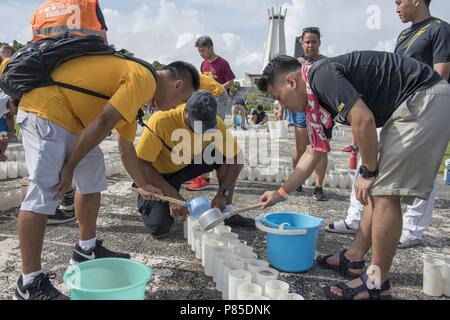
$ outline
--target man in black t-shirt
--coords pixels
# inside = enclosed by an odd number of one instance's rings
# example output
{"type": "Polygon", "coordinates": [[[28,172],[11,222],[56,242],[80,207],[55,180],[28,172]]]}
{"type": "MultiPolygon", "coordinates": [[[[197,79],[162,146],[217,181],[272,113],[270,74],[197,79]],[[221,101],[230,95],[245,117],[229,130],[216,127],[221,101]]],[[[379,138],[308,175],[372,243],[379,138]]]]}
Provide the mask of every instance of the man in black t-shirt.
{"type": "Polygon", "coordinates": [[[251,120],[252,124],[257,125],[263,125],[267,123],[268,122],[268,118],[267,114],[264,110],[263,106],[261,105],[259,105],[256,110],[253,111],[251,115],[251,120]]]}
{"type": "MultiPolygon", "coordinates": [[[[344,250],[340,257],[340,268],[326,263],[328,257],[318,257],[318,263],[359,279],[349,283],[340,283],[341,289],[329,287],[325,290],[328,297],[335,299],[353,299],[377,299],[390,297],[389,273],[401,234],[402,226],[401,201],[411,203],[414,198],[427,199],[432,191],[434,180],[450,138],[450,127],[447,122],[450,117],[450,85],[445,81],[430,67],[415,60],[392,53],[369,51],[362,51],[327,59],[314,63],[307,78],[312,91],[320,103],[337,121],[351,126],[355,140],[360,149],[362,161],[360,175],[355,184],[357,198],[366,208],[355,241],[363,245],[346,255],[344,250]],[[364,255],[372,246],[372,263],[367,273],[361,272],[364,267],[363,259],[355,260],[355,256],[364,255]],[[376,128],[383,128],[378,144],[376,128]]],[[[308,101],[305,82],[302,76],[302,65],[294,58],[284,55],[274,58],[264,71],[258,83],[259,90],[270,94],[293,111],[305,112],[308,101]]],[[[299,167],[279,191],[266,193],[261,200],[267,206],[281,200],[283,196],[292,192],[310,175],[318,161],[311,157],[305,157],[299,167]]]]}
{"type": "MultiPolygon", "coordinates": [[[[405,56],[411,57],[428,65],[440,74],[443,79],[449,80],[450,68],[450,25],[444,21],[431,16],[429,7],[430,1],[420,0],[422,1],[396,0],[397,11],[402,22],[407,23],[413,23],[410,27],[401,32],[395,49],[395,53],[405,56]]],[[[403,218],[403,230],[399,245],[399,248],[406,248],[422,244],[422,236],[426,229],[430,226],[435,202],[437,183],[438,178],[436,178],[435,186],[433,192],[428,200],[416,199],[412,205],[408,206],[403,218]]],[[[350,205],[346,219],[332,223],[325,229],[330,232],[337,233],[355,233],[360,221],[364,207],[352,196],[350,205]]]]}

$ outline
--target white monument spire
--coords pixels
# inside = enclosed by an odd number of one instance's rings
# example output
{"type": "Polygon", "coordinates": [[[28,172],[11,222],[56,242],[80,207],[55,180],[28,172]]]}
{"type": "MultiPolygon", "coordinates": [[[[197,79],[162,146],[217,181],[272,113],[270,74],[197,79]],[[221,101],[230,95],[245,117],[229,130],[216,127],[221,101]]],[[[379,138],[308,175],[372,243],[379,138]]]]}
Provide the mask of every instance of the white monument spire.
{"type": "Polygon", "coordinates": [[[268,9],[269,23],[269,31],[267,39],[263,64],[263,70],[273,57],[279,54],[286,54],[285,24],[285,18],[287,14],[287,9],[285,9],[283,15],[282,7],[278,8],[278,5],[276,12],[274,8],[268,9]]]}

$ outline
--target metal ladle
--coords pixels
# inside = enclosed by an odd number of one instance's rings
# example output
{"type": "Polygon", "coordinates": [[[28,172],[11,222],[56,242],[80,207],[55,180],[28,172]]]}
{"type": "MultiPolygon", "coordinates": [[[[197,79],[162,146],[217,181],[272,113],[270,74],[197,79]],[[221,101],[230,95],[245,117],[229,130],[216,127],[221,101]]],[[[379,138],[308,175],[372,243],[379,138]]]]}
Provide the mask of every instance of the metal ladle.
{"type": "Polygon", "coordinates": [[[220,209],[216,208],[211,209],[202,214],[199,219],[199,223],[201,227],[204,231],[208,231],[214,228],[220,224],[225,220],[230,218],[235,215],[245,212],[260,208],[262,208],[262,204],[254,205],[253,206],[237,210],[231,212],[223,213],[220,209]]]}

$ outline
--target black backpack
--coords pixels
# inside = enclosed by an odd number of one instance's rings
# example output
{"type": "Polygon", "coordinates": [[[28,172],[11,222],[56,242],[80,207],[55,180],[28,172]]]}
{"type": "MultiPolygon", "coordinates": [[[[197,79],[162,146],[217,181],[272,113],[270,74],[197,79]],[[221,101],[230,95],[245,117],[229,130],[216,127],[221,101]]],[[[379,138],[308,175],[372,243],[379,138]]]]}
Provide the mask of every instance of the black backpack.
{"type": "MultiPolygon", "coordinates": [[[[37,88],[52,86],[57,86],[83,93],[107,100],[111,98],[104,95],[87,89],[65,83],[57,82],[52,79],[51,72],[60,65],[68,60],[84,56],[93,55],[114,55],[121,58],[134,61],[144,66],[150,70],[156,81],[158,78],[157,73],[153,66],[143,60],[120,53],[110,46],[105,43],[102,37],[91,35],[82,37],[76,36],[67,33],[54,38],[48,38],[33,42],[28,44],[13,55],[9,63],[0,77],[0,88],[15,101],[17,106],[23,95],[37,88]]],[[[143,113],[141,109],[139,115],[142,117],[143,113]]]]}

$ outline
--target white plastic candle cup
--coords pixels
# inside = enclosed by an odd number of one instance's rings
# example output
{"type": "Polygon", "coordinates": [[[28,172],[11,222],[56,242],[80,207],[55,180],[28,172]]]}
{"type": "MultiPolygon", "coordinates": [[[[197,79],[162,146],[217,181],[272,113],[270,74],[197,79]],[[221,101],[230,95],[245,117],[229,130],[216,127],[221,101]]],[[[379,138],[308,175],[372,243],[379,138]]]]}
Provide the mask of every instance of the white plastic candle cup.
{"type": "Polygon", "coordinates": [[[449,257],[445,259],[444,260],[445,264],[444,271],[444,288],[443,293],[445,296],[450,298],[450,257],[449,257]]]}
{"type": "Polygon", "coordinates": [[[216,271],[217,270],[216,265],[219,262],[217,261],[220,254],[232,254],[232,252],[231,248],[225,246],[225,245],[223,246],[217,247],[213,249],[213,267],[212,265],[213,273],[213,279],[214,283],[217,283],[217,276],[218,278],[216,271]]]}
{"type": "Polygon", "coordinates": [[[195,225],[190,233],[192,234],[191,239],[191,247],[192,251],[196,252],[197,250],[196,246],[197,246],[196,240],[200,240],[201,243],[201,238],[204,233],[205,233],[199,225],[195,225]]]}
{"type": "Polygon", "coordinates": [[[221,237],[222,235],[226,233],[230,233],[232,229],[231,228],[231,227],[223,225],[220,225],[214,228],[214,233],[220,236],[221,237]]]}
{"type": "Polygon", "coordinates": [[[305,300],[304,297],[298,294],[294,293],[291,293],[286,296],[285,300],[305,300]]]}
{"type": "Polygon", "coordinates": [[[223,271],[222,290],[222,299],[225,300],[229,300],[229,276],[232,271],[237,270],[243,270],[243,263],[239,261],[228,261],[224,263],[223,271]]]}
{"type": "Polygon", "coordinates": [[[285,171],[285,180],[288,180],[292,174],[293,173],[293,169],[291,168],[286,168],[285,171]]]}
{"type": "Polygon", "coordinates": [[[249,167],[248,176],[248,180],[251,181],[255,181],[256,179],[256,167],[249,167]]]}
{"type": "Polygon", "coordinates": [[[242,245],[238,245],[234,247],[233,248],[233,252],[238,256],[239,256],[243,254],[248,254],[253,253],[253,247],[251,247],[246,245],[240,244],[242,245]]]}
{"type": "Polygon", "coordinates": [[[339,176],[337,172],[335,171],[330,171],[329,174],[329,186],[332,188],[336,188],[338,186],[339,180],[339,176]]]}
{"type": "Polygon", "coordinates": [[[266,300],[270,300],[270,299],[261,295],[251,295],[253,296],[249,296],[246,300],[251,301],[266,300]]]}
{"type": "Polygon", "coordinates": [[[5,154],[7,157],[9,161],[15,162],[17,160],[16,155],[17,157],[17,152],[16,154],[15,150],[7,150],[5,153],[5,154]]]}
{"type": "Polygon", "coordinates": [[[219,241],[220,240],[207,239],[205,243],[205,275],[209,277],[213,277],[214,269],[214,257],[215,259],[214,253],[214,249],[218,247],[222,247],[223,246],[223,242],[219,241]]]}
{"type": "Polygon", "coordinates": [[[260,286],[253,283],[243,283],[238,286],[237,291],[237,300],[246,300],[250,297],[255,295],[260,296],[262,295],[262,289],[260,286]]]}
{"type": "Polygon", "coordinates": [[[201,260],[202,258],[202,240],[200,239],[196,239],[196,248],[195,255],[196,259],[201,260]]]}
{"type": "Polygon", "coordinates": [[[18,163],[14,161],[8,161],[7,164],[7,177],[10,179],[17,179],[18,177],[18,163]]]}
{"type": "Polygon", "coordinates": [[[266,282],[272,280],[277,280],[280,273],[276,270],[271,268],[264,268],[259,270],[256,273],[256,284],[260,285],[263,289],[264,292],[266,282]]]}
{"type": "Polygon", "coordinates": [[[225,246],[229,246],[229,242],[233,240],[238,240],[239,236],[237,233],[229,232],[231,233],[226,233],[221,235],[220,239],[223,243],[224,241],[225,246]]]}
{"type": "MultiPolygon", "coordinates": [[[[193,237],[195,241],[195,248],[196,258],[200,260],[202,260],[202,255],[203,235],[207,233],[208,232],[202,231],[204,230],[198,230],[197,227],[195,231],[194,229],[194,235],[193,237]]],[[[201,229],[201,227],[199,228],[201,229]]]]}
{"type": "Polygon", "coordinates": [[[215,273],[214,271],[216,278],[216,289],[220,292],[222,292],[223,288],[223,284],[224,278],[223,280],[224,269],[224,265],[226,262],[230,262],[235,261],[233,262],[238,262],[238,261],[234,254],[228,253],[219,253],[217,256],[215,263],[215,273]]]}
{"type": "MultiPolygon", "coordinates": [[[[183,222],[183,236],[186,241],[187,239],[189,244],[188,229],[188,219],[183,222]]],[[[192,245],[192,240],[191,243],[192,245]]]]}
{"type": "Polygon", "coordinates": [[[202,248],[201,252],[202,262],[202,266],[205,267],[205,253],[206,241],[209,240],[219,240],[220,238],[219,236],[215,234],[210,232],[205,232],[207,233],[203,233],[202,238],[202,248]]]}
{"type": "Polygon", "coordinates": [[[251,283],[251,273],[247,271],[243,270],[234,270],[230,272],[229,277],[229,293],[228,300],[237,300],[237,295],[238,287],[243,284],[247,284],[251,283]]]}
{"type": "Polygon", "coordinates": [[[237,255],[238,260],[244,262],[244,270],[248,270],[248,263],[253,260],[256,260],[258,255],[252,252],[246,252],[242,251],[244,252],[239,253],[239,255],[237,255]]]}
{"type": "Polygon", "coordinates": [[[7,178],[7,163],[5,162],[0,162],[0,180],[6,180],[7,178]]]}
{"type": "Polygon", "coordinates": [[[20,162],[25,162],[25,151],[23,150],[18,150],[17,153],[17,161],[20,162]]]}
{"type": "Polygon", "coordinates": [[[344,170],[339,170],[338,173],[338,186],[342,189],[346,189],[347,187],[348,178],[347,177],[347,172],[344,170]]]}
{"type": "Polygon", "coordinates": [[[18,166],[19,168],[19,177],[28,177],[28,170],[25,162],[19,162],[18,166]]]}
{"type": "Polygon", "coordinates": [[[252,260],[248,262],[247,266],[247,270],[251,272],[252,276],[252,282],[255,283],[256,283],[256,272],[262,269],[267,268],[269,267],[269,263],[267,261],[261,260],[252,260]]]}
{"type": "Polygon", "coordinates": [[[187,241],[188,239],[188,244],[192,244],[192,237],[191,239],[192,234],[190,232],[190,226],[191,220],[190,222],[191,217],[188,217],[184,223],[184,237],[187,241]]]}
{"type": "Polygon", "coordinates": [[[276,178],[276,182],[278,183],[282,183],[285,179],[285,173],[284,175],[285,171],[284,168],[280,167],[279,166],[276,178]]]}
{"type": "Polygon", "coordinates": [[[285,300],[289,292],[290,287],[288,283],[278,280],[270,280],[265,283],[264,291],[264,295],[270,299],[275,300],[285,300]]]}
{"type": "Polygon", "coordinates": [[[442,296],[444,290],[443,279],[444,270],[445,266],[445,262],[439,259],[427,255],[424,259],[423,287],[423,292],[429,296],[438,297],[442,296]]]}
{"type": "Polygon", "coordinates": [[[314,173],[306,179],[305,184],[308,186],[313,186],[315,181],[315,175],[314,173]]]}
{"type": "Polygon", "coordinates": [[[228,246],[232,248],[233,250],[233,254],[234,252],[236,247],[242,246],[246,246],[247,244],[247,242],[243,240],[237,239],[232,240],[228,241],[228,246]]]}
{"type": "Polygon", "coordinates": [[[187,227],[188,237],[188,244],[192,245],[193,239],[193,230],[195,226],[199,226],[199,222],[193,218],[189,216],[188,219],[187,227]]]}

